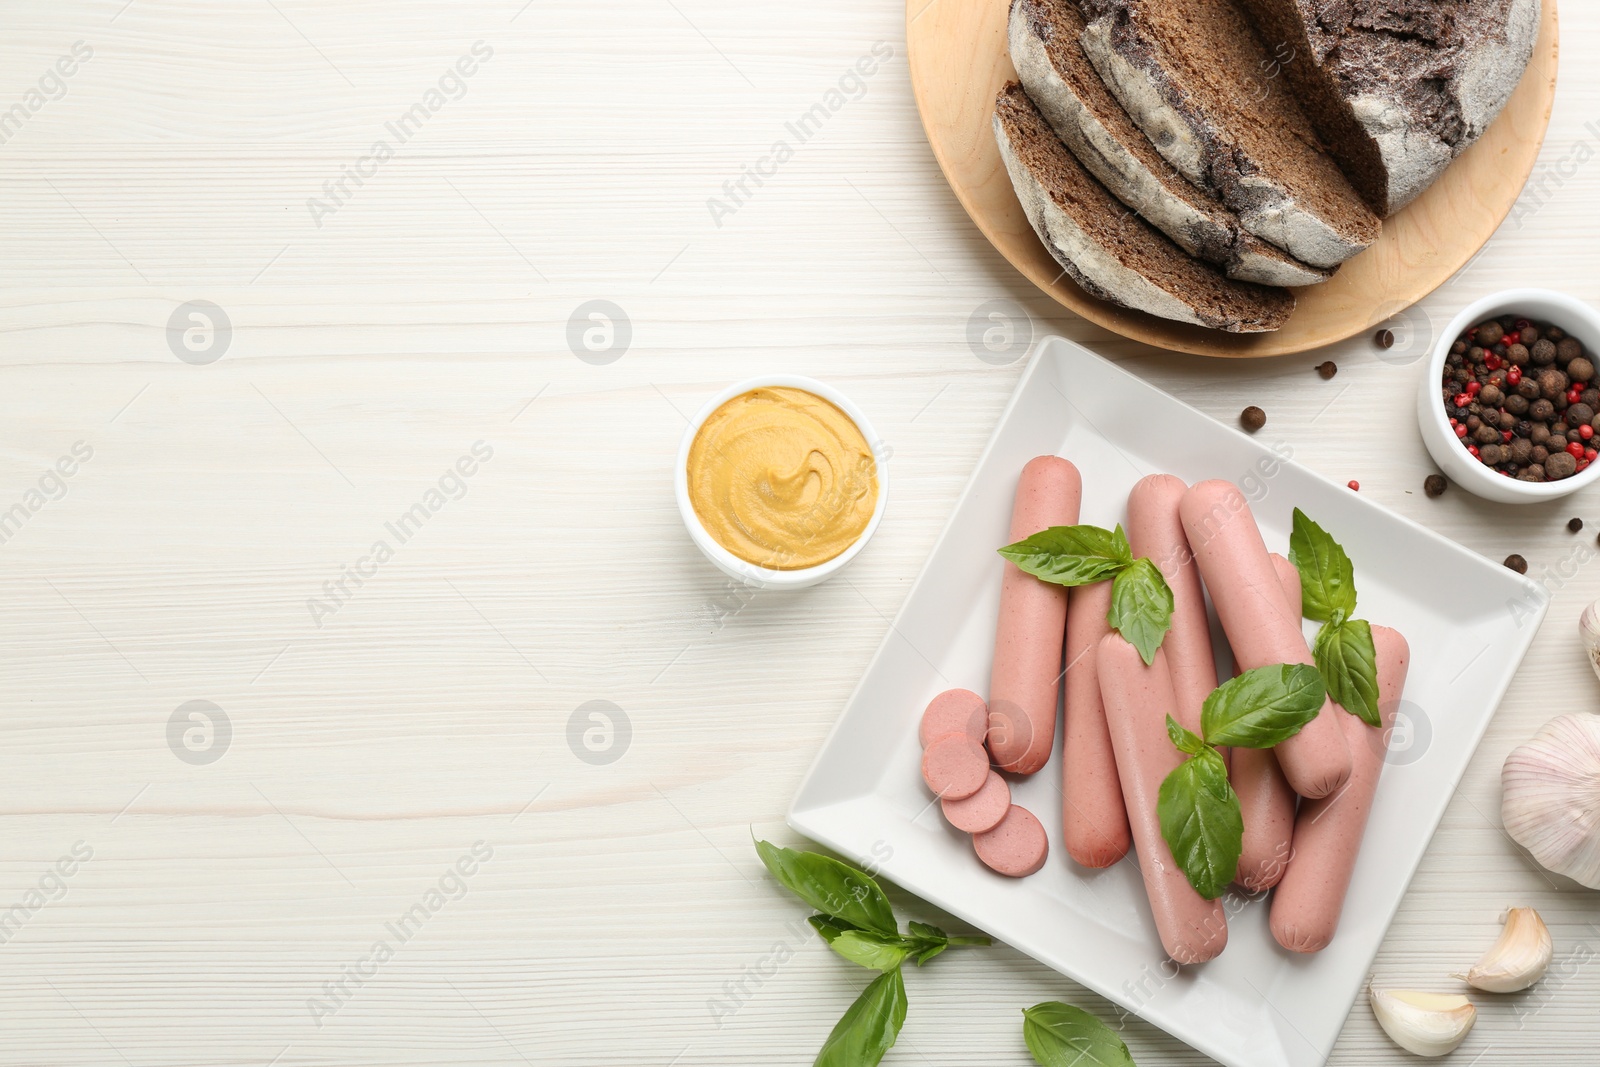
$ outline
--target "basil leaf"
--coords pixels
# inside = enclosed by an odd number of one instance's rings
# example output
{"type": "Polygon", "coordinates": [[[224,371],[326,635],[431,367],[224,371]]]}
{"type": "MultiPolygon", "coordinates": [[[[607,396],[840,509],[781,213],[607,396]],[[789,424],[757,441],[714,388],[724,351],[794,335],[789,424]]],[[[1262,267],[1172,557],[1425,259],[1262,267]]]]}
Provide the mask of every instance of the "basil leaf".
{"type": "Polygon", "coordinates": [[[920,967],[927,962],[942,953],[950,947],[950,942],[946,940],[933,943],[919,951],[915,959],[916,965],[920,967]]]}
{"type": "Polygon", "coordinates": [[[1112,601],[1108,619],[1111,626],[1138,649],[1145,664],[1150,665],[1170,626],[1174,603],[1173,595],[1159,569],[1146,557],[1131,562],[1116,575],[1112,587],[1112,601]]]}
{"type": "Polygon", "coordinates": [[[756,848],[765,866],[780,883],[818,911],[862,929],[893,937],[899,935],[898,925],[887,897],[877,882],[864,872],[848,864],[817,853],[795,851],[757,840],[756,848]]]}
{"type": "Polygon", "coordinates": [[[808,921],[826,943],[830,944],[844,932],[857,929],[854,925],[827,915],[817,914],[809,917],[808,921]]]}
{"type": "Polygon", "coordinates": [[[1381,727],[1374,642],[1368,621],[1358,619],[1346,619],[1325,624],[1318,633],[1313,648],[1313,654],[1329,695],[1335,702],[1370,726],[1381,727]]]}
{"type": "Polygon", "coordinates": [[[814,1067],[875,1067],[894,1044],[907,1014],[907,1001],[902,974],[898,968],[884,973],[867,986],[833,1028],[814,1062],[814,1067]]]}
{"type": "Polygon", "coordinates": [[[911,937],[938,940],[948,940],[944,932],[939,928],[919,922],[912,921],[907,924],[911,937]]]}
{"type": "Polygon", "coordinates": [[[1188,755],[1197,755],[1207,747],[1204,740],[1185,728],[1169,715],[1166,720],[1168,735],[1175,747],[1188,755]]]}
{"type": "Polygon", "coordinates": [[[1059,1002],[1045,1002],[1024,1010],[1024,1039],[1035,1061],[1043,1067],[1137,1067],[1124,1042],[1100,1020],[1084,1010],[1059,1002]]]}
{"type": "Polygon", "coordinates": [[[840,933],[828,942],[836,953],[853,963],[873,970],[888,971],[898,968],[912,951],[912,945],[905,939],[897,936],[887,937],[865,930],[848,930],[840,933]]]}
{"type": "Polygon", "coordinates": [[[1289,559],[1299,572],[1302,583],[1302,609],[1305,617],[1318,621],[1326,621],[1336,618],[1348,618],[1354,614],[1357,597],[1352,563],[1342,547],[1317,524],[1296,507],[1293,514],[1289,559]]]}
{"type": "Polygon", "coordinates": [[[1302,664],[1279,664],[1254,669],[1243,673],[1220,686],[1207,697],[1202,706],[1202,733],[1209,744],[1262,749],[1275,746],[1295,735],[1319,713],[1327,695],[1322,677],[1317,668],[1302,664]]]}
{"type": "Polygon", "coordinates": [[[1176,768],[1163,782],[1158,793],[1158,815],[1163,837],[1193,888],[1207,899],[1216,899],[1234,879],[1242,849],[1243,822],[1239,800],[1228,780],[1227,766],[1218,752],[1209,748],[1176,768]]]}
{"type": "Polygon", "coordinates": [[[1016,564],[1021,570],[1045,581],[1070,587],[1094,583],[1110,578],[1132,561],[1126,538],[1102,528],[1089,525],[1052,527],[998,550],[1001,555],[1016,564]]]}

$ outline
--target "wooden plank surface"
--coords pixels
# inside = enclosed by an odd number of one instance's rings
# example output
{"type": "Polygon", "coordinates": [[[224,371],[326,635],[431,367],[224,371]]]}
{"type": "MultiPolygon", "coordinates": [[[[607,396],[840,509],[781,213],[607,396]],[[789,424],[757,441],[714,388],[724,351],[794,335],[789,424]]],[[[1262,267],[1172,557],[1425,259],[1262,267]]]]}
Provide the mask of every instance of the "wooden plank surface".
{"type": "MultiPolygon", "coordinates": [[[[1010,268],[971,225],[931,159],[910,94],[900,4],[623,0],[617,4],[110,0],[8,5],[0,113],[40,89],[39,108],[0,132],[0,508],[28,511],[0,548],[5,707],[0,778],[0,904],[49,898],[0,942],[0,1062],[33,1065],[806,1064],[862,978],[795,925],[803,910],[762,877],[750,832],[793,843],[781,820],[789,799],[937,535],[1022,367],[968,340],[993,309],[1013,315],[1016,339],[1064,332],[1225,420],[1254,402],[1298,459],[1493,558],[1520,551],[1558,587],[1549,619],[1451,809],[1374,970],[1386,982],[1436,985],[1492,941],[1507,904],[1540,907],[1565,961],[1599,943],[1600,896],[1540,875],[1498,829],[1498,769],[1506,753],[1556,713],[1592,709],[1600,689],[1576,645],[1576,616],[1600,590],[1594,497],[1522,510],[1420,493],[1429,466],[1410,413],[1419,367],[1360,338],[1311,355],[1239,364],[1156,353],[1069,317],[1010,268]],[[726,610],[725,586],[680,528],[668,476],[687,412],[732,379],[770,370],[812,374],[848,390],[895,448],[894,498],[875,541],[839,582],[726,610]],[[569,318],[593,299],[622,308],[632,337],[617,359],[568,346],[569,318]],[[233,330],[220,359],[183,347],[188,302],[220,306],[233,330]],[[615,704],[612,762],[600,764],[569,724],[591,700],[615,704]],[[191,700],[220,707],[231,730],[208,738],[168,725],[191,700]],[[442,481],[442,504],[403,543],[387,529],[442,481]],[[838,107],[802,141],[788,127],[842,86],[838,107]],[[45,473],[78,445],[93,454],[59,483],[45,473]],[[49,75],[80,40],[93,52],[58,83],[49,75]],[[889,52],[860,83],[845,76],[876,49],[889,52]],[[386,925],[439,904],[400,938],[386,925]],[[347,567],[367,573],[323,608],[347,567]],[[411,113],[405,144],[387,130],[411,113]]],[[[1535,183],[1483,254],[1410,317],[1421,337],[1482,292],[1532,283],[1596,299],[1600,13],[1572,3],[1563,10],[1564,75],[1535,183]]],[[[1109,1006],[1005,947],[948,958],[910,976],[911,1018],[891,1064],[1025,1064],[1017,1009],[1061,997],[1116,1019],[1109,1006]]],[[[1600,1062],[1591,1037],[1600,973],[1589,963],[1521,998],[1483,998],[1463,1063],[1600,1062]]],[[[1401,1060],[1359,1005],[1333,1060],[1341,1066],[1401,1060]]],[[[1177,1042],[1130,1018],[1123,1031],[1141,1065],[1203,1063],[1177,1042]]]]}

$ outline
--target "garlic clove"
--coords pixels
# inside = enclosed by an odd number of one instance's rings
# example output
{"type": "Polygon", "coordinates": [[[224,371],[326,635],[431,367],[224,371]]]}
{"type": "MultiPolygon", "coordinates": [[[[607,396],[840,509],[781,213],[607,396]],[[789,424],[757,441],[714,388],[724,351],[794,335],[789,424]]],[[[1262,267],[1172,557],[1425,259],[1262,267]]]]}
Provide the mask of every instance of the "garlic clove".
{"type": "Polygon", "coordinates": [[[1502,770],[1502,820],[1507,833],[1547,869],[1571,878],[1590,888],[1600,888],[1600,716],[1567,714],[1551,720],[1533,739],[1511,752],[1502,770]]]}
{"type": "Polygon", "coordinates": [[[1579,625],[1580,640],[1593,670],[1600,678],[1600,601],[1588,605],[1580,616],[1579,625]]]}
{"type": "Polygon", "coordinates": [[[1380,990],[1369,987],[1369,999],[1374,1013],[1383,1029],[1393,1041],[1405,1050],[1424,1057],[1438,1057],[1446,1055],[1458,1047],[1471,1030],[1476,1018],[1476,1010],[1464,996],[1404,990],[1380,990]]]}
{"type": "Polygon", "coordinates": [[[1477,989],[1495,993],[1510,993],[1526,989],[1543,977],[1553,957],[1553,943],[1548,928],[1533,908],[1512,908],[1506,915],[1504,928],[1496,942],[1465,976],[1459,976],[1477,989]]]}

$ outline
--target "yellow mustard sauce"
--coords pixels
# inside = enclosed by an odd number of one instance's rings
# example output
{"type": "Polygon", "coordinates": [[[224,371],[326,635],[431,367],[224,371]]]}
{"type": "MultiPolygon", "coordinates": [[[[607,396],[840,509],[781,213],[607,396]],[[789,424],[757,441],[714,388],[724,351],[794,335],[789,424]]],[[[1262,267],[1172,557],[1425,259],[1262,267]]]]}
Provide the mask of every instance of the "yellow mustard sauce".
{"type": "Polygon", "coordinates": [[[773,570],[800,570],[829,561],[847,550],[865,532],[876,506],[879,488],[873,451],[855,423],[838,407],[813,393],[793,387],[762,387],[726,401],[705,420],[691,446],[687,463],[689,497],[702,525],[723,548],[744,561],[773,570]]]}

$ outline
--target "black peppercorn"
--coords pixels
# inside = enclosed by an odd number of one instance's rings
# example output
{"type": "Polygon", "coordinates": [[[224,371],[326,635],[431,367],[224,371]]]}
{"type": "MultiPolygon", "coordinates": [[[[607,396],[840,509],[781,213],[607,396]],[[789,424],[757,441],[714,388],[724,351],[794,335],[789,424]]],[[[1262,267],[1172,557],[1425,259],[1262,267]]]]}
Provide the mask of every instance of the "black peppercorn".
{"type": "Polygon", "coordinates": [[[1254,433],[1260,430],[1266,424],[1266,415],[1263,409],[1257,406],[1252,405],[1244,408],[1240,416],[1240,424],[1247,432],[1254,433]]]}
{"type": "Polygon", "coordinates": [[[1573,533],[1577,533],[1581,531],[1584,525],[1581,518],[1573,517],[1567,524],[1568,530],[1573,533]]]}
{"type": "Polygon", "coordinates": [[[1520,554],[1512,554],[1507,556],[1503,564],[1508,568],[1520,574],[1526,574],[1527,570],[1527,561],[1520,554]]]}
{"type": "Polygon", "coordinates": [[[1337,372],[1337,365],[1332,361],[1326,361],[1316,367],[1316,369],[1320,376],[1325,380],[1333,378],[1337,372]]]}
{"type": "Polygon", "coordinates": [[[1431,474],[1424,480],[1424,489],[1427,496],[1431,498],[1437,498],[1445,492],[1448,486],[1446,479],[1441,474],[1431,474]]]}

